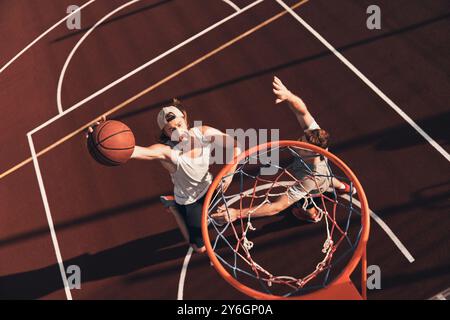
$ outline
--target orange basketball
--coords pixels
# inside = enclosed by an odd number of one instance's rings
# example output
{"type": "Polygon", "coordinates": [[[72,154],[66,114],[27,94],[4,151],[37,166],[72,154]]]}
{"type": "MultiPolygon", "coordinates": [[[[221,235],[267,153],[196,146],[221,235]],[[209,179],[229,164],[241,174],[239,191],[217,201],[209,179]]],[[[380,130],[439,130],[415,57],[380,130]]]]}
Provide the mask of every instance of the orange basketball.
{"type": "Polygon", "coordinates": [[[94,130],[90,136],[91,141],[88,144],[89,150],[94,159],[101,163],[101,164],[113,166],[124,164],[129,160],[134,150],[135,144],[135,138],[130,128],[122,122],[113,120],[109,120],[101,123],[93,129],[94,130]]]}

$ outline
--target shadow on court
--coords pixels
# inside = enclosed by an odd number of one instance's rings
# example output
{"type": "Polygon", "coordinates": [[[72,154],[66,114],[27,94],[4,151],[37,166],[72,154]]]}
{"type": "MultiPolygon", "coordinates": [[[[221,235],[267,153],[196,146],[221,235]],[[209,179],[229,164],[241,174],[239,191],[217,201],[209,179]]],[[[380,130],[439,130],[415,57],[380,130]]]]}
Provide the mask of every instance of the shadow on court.
{"type": "MultiPolygon", "coordinates": [[[[71,265],[76,265],[80,267],[82,274],[82,283],[108,278],[119,275],[124,275],[137,270],[165,262],[182,258],[185,256],[187,248],[178,229],[168,231],[133,241],[95,254],[85,254],[72,259],[63,261],[66,268],[71,265]]],[[[26,272],[0,277],[0,299],[37,299],[59,290],[63,289],[62,280],[60,276],[59,266],[55,264],[44,268],[26,272]]],[[[179,270],[179,264],[175,265],[179,270]]]]}
{"type": "Polygon", "coordinates": [[[419,208],[423,208],[429,210],[431,215],[433,210],[450,209],[450,181],[447,182],[436,185],[418,190],[412,193],[410,197],[411,201],[401,204],[394,205],[382,208],[378,211],[383,213],[383,215],[390,215],[394,213],[405,212],[419,208]]]}
{"type": "MultiPolygon", "coordinates": [[[[131,211],[142,209],[160,202],[159,196],[155,197],[144,198],[140,200],[115,207],[96,212],[90,213],[83,217],[56,224],[55,228],[58,232],[66,230],[71,228],[80,226],[117,216],[124,215],[129,215],[131,211]]],[[[17,243],[18,242],[32,239],[36,237],[48,235],[49,230],[47,226],[41,228],[8,237],[9,238],[0,239],[0,248],[17,243]]],[[[162,204],[160,209],[163,210],[162,204]]]]}
{"type": "MultiPolygon", "coordinates": [[[[428,142],[420,135],[407,123],[403,123],[402,125],[384,129],[370,134],[358,136],[354,139],[351,139],[344,142],[337,143],[332,146],[332,152],[338,153],[351,148],[360,147],[369,145],[374,145],[375,149],[380,150],[397,150],[410,147],[421,144],[425,144],[428,142]]],[[[422,128],[441,145],[450,145],[450,133],[448,129],[448,123],[450,123],[450,111],[445,113],[440,114],[416,121],[417,124],[422,128]]]]}
{"type": "MultiPolygon", "coordinates": [[[[65,268],[71,265],[79,266],[82,272],[82,283],[105,279],[120,275],[125,275],[144,268],[166,262],[183,258],[186,254],[187,247],[178,229],[175,229],[132,241],[116,247],[93,254],[85,254],[64,261],[65,268]]],[[[59,290],[63,290],[63,286],[58,265],[56,264],[47,267],[31,271],[15,274],[0,277],[0,299],[38,299],[59,290]]],[[[277,246],[288,241],[298,241],[302,243],[302,239],[320,236],[323,230],[311,226],[307,227],[304,223],[297,220],[290,213],[286,212],[275,219],[268,219],[255,231],[251,233],[252,240],[258,240],[261,236],[266,238],[258,244],[261,248],[277,246]],[[292,228],[299,228],[299,232],[295,232],[280,239],[266,239],[280,231],[285,231],[292,228]]],[[[179,264],[175,264],[143,273],[133,275],[127,278],[125,282],[132,283],[147,279],[156,278],[179,271],[179,264]]],[[[190,264],[190,268],[209,263],[205,254],[199,259],[195,260],[190,264]]],[[[219,248],[225,247],[221,244],[219,248]]]]}

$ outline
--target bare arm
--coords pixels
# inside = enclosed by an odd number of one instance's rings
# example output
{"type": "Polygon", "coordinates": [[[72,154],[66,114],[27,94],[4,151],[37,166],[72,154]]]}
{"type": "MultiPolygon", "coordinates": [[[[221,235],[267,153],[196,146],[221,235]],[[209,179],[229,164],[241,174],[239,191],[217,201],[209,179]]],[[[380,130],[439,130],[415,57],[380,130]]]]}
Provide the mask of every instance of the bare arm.
{"type": "MultiPolygon", "coordinates": [[[[162,163],[167,162],[172,162],[171,153],[171,147],[161,144],[155,144],[148,147],[135,146],[132,154],[130,159],[145,160],[161,160],[162,163]]],[[[86,138],[89,138],[89,135],[93,133],[94,130],[93,127],[98,125],[102,122],[106,121],[106,117],[102,116],[101,120],[97,122],[92,126],[89,126],[86,134],[86,138]]]]}
{"type": "Polygon", "coordinates": [[[314,119],[310,113],[302,99],[294,94],[288,90],[286,86],[282,83],[280,79],[274,76],[273,85],[273,91],[276,96],[276,104],[286,101],[289,103],[289,106],[294,113],[302,128],[304,130],[310,127],[314,123],[314,119]]]}
{"type": "Polygon", "coordinates": [[[143,160],[156,160],[171,161],[171,148],[168,146],[161,144],[154,144],[154,145],[147,147],[135,146],[134,151],[131,157],[131,159],[143,160]]]}
{"type": "Polygon", "coordinates": [[[225,209],[212,215],[212,218],[216,220],[219,223],[232,222],[239,218],[245,219],[250,215],[252,218],[268,216],[272,216],[277,214],[281,212],[287,208],[292,204],[289,200],[287,195],[282,195],[273,202],[265,204],[259,207],[253,208],[243,208],[241,211],[240,209],[228,208],[228,213],[225,209]]]}

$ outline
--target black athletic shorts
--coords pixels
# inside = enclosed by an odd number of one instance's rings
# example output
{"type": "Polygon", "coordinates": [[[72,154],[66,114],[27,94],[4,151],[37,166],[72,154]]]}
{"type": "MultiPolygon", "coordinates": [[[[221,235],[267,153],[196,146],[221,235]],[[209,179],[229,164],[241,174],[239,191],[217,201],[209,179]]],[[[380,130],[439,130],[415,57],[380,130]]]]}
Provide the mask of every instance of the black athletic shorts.
{"type": "Polygon", "coordinates": [[[186,224],[188,230],[189,236],[189,242],[196,245],[199,248],[203,247],[204,243],[201,230],[201,221],[203,204],[205,199],[206,195],[202,197],[202,198],[191,204],[185,205],[176,204],[177,209],[186,224]]]}

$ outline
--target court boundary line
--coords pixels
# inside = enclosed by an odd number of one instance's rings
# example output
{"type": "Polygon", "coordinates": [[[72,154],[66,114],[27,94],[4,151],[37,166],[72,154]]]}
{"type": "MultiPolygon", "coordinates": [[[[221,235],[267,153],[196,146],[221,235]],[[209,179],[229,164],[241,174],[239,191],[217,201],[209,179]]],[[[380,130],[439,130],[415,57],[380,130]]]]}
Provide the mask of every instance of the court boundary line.
{"type": "MultiPolygon", "coordinates": [[[[55,253],[58,263],[62,279],[67,300],[72,300],[72,297],[64,267],[64,263],[62,257],[53,221],[45,187],[40,169],[39,164],[32,137],[32,135],[51,123],[75,109],[73,107],[63,112],[45,122],[45,126],[41,125],[27,133],[28,140],[32,159],[44,207],[51,235],[55,253]]],[[[209,27],[198,34],[197,37],[191,37],[192,41],[204,34],[237,16],[245,12],[264,1],[265,0],[257,0],[239,11],[232,14],[209,27]]],[[[189,261],[188,259],[186,266],[185,272],[187,272],[187,266],[189,261]]],[[[183,68],[179,70],[185,69],[183,68]]],[[[125,101],[131,100],[129,99],[125,101]]],[[[184,281],[183,286],[184,288],[184,281]]]]}
{"type": "MultiPolygon", "coordinates": [[[[405,113],[390,99],[363,74],[347,59],[339,52],[324,38],[304,20],[293,10],[282,1],[284,0],[276,0],[280,6],[284,8],[290,15],[307,29],[311,33],[324,45],[343,63],[383,100],[392,108],[434,147],[439,152],[450,162],[450,157],[448,153],[427,134],[405,113]]],[[[394,233],[382,219],[371,210],[370,210],[372,218],[376,221],[399,249],[410,263],[416,261],[410,253],[394,233]]]]}
{"type": "Polygon", "coordinates": [[[91,4],[97,0],[90,0],[81,6],[76,10],[66,16],[49,28],[36,38],[11,59],[2,67],[0,69],[0,74],[2,73],[12,64],[33,46],[48,34],[71,17],[73,15],[74,15],[91,4]]]}
{"type": "MultiPolygon", "coordinates": [[[[30,149],[35,153],[33,140],[32,139],[32,134],[36,133],[31,131],[27,134],[28,140],[29,138],[30,149]]],[[[189,263],[189,259],[188,258],[186,262],[186,258],[185,257],[186,267],[185,269],[184,267],[184,263],[183,266],[182,274],[180,277],[180,283],[182,277],[184,281],[185,275],[185,273],[183,276],[183,271],[186,271],[187,267],[189,263]]],[[[37,157],[32,159],[35,165],[35,170],[40,172],[39,163],[38,165],[37,157]]],[[[63,278],[63,282],[65,277],[67,283],[67,280],[63,264],[63,263],[61,258],[61,263],[58,262],[62,271],[64,275],[63,278]]],[[[40,185],[40,187],[45,187],[43,186],[42,175],[40,180],[38,176],[38,181],[40,185]]],[[[44,190],[44,194],[41,193],[41,196],[47,200],[45,192],[45,188],[44,190]]],[[[54,235],[54,237],[57,243],[56,233],[55,233],[53,229],[54,235]]],[[[258,3],[260,2],[258,0],[251,4],[253,4],[258,3]]],[[[71,13],[66,19],[71,15],[75,13],[71,13]]],[[[48,205],[48,210],[50,210],[49,207],[48,205]]],[[[69,296],[70,294],[70,289],[69,291],[69,296]]],[[[36,132],[39,131],[38,129],[36,132]]],[[[263,0],[261,0],[262,3],[263,0]]],[[[287,10],[288,12],[290,11],[288,10],[287,10]]],[[[134,1],[133,4],[135,3],[134,1]]],[[[51,214],[50,217],[51,219],[51,214]]],[[[53,234],[52,237],[53,239],[53,234]]],[[[189,254],[189,249],[188,252],[189,254]]],[[[181,293],[182,295],[182,290],[181,293]]],[[[92,0],[94,1],[96,0],[92,0]]]]}
{"type": "MultiPolygon", "coordinates": [[[[176,46],[163,53],[132,71],[92,94],[63,112],[49,119],[30,131],[29,133],[34,134],[74,110],[80,107],[85,103],[100,95],[116,85],[149,66],[179,49],[179,47],[183,46],[192,41],[200,37],[204,34],[214,29],[239,15],[264,2],[264,0],[257,0],[241,9],[240,12],[236,12],[228,16],[222,20],[214,24],[195,35],[187,39],[176,46]]],[[[0,180],[32,161],[31,157],[24,160],[0,174],[0,180]]]]}
{"type": "MultiPolygon", "coordinates": [[[[72,295],[68,284],[68,280],[63,261],[53,221],[47,196],[38,160],[37,158],[33,158],[33,163],[37,178],[42,200],[43,203],[48,225],[49,226],[51,238],[60,272],[67,300],[72,300],[72,295]]],[[[31,135],[27,134],[28,141],[31,153],[35,153],[35,148],[33,140],[31,135]]]]}
{"type": "Polygon", "coordinates": [[[198,33],[183,41],[177,45],[168,50],[154,58],[137,68],[123,76],[117,79],[108,85],[97,91],[80,101],[76,103],[62,113],[59,114],[51,118],[37,127],[30,131],[31,135],[39,131],[67,114],[80,107],[86,103],[110,89],[125,80],[165,57],[176,51],[180,48],[186,45],[207,33],[211,31],[232,19],[249,10],[259,4],[264,2],[266,0],[257,0],[247,6],[243,8],[238,12],[232,14],[217,22],[198,33]]]}
{"type": "Polygon", "coordinates": [[[296,20],[327,48],[346,66],[375,93],[402,118],[414,129],[437,151],[450,163],[450,154],[430,136],[411,118],[396,104],[386,95],[371,81],[344,56],[338,51],[321,35],[303,19],[282,0],[276,0],[277,3],[286,10],[296,20]]]}

